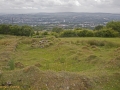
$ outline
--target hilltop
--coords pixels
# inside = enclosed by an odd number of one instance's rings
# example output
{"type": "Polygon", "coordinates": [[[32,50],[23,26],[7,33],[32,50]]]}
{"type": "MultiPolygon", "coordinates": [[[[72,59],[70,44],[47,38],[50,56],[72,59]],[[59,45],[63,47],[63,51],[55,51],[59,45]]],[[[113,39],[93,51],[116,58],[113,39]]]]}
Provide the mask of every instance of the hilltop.
{"type": "Polygon", "coordinates": [[[18,86],[21,88],[19,89],[28,90],[29,87],[32,90],[86,90],[119,90],[120,88],[119,84],[120,82],[120,54],[119,56],[120,50],[120,38],[108,38],[84,37],[74,38],[76,37],[68,38],[55,38],[54,36],[50,36],[41,38],[36,38],[21,36],[0,35],[0,68],[1,66],[0,73],[0,84],[3,85],[8,86],[6,85],[18,86]]]}

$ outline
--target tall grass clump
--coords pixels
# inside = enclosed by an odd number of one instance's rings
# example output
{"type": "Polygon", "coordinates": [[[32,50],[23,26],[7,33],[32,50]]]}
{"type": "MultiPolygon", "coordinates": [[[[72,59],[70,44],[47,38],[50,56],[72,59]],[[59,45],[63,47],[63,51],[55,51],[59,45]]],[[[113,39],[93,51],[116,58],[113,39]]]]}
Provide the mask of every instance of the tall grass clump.
{"type": "Polygon", "coordinates": [[[0,35],[0,39],[3,39],[5,37],[2,35],[0,35]]]}
{"type": "Polygon", "coordinates": [[[15,64],[13,59],[11,59],[10,61],[9,59],[8,65],[10,69],[10,70],[14,70],[15,68],[15,64]]]}
{"type": "Polygon", "coordinates": [[[105,41],[92,40],[88,40],[90,41],[87,41],[87,44],[91,45],[100,46],[105,46],[105,41]]]}
{"type": "Polygon", "coordinates": [[[28,38],[26,38],[20,42],[24,43],[22,44],[31,44],[32,42],[32,40],[28,38]]]}
{"type": "Polygon", "coordinates": [[[100,41],[96,40],[90,40],[86,41],[88,43],[86,44],[92,45],[99,46],[112,47],[119,47],[120,45],[120,44],[108,41],[104,40],[102,41],[98,40],[100,41]]]}

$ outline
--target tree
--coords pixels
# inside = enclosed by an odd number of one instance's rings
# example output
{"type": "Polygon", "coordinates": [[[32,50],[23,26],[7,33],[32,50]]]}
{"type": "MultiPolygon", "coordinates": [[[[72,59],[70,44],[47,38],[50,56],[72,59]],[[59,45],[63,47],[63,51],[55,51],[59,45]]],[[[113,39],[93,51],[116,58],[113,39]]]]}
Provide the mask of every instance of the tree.
{"type": "Polygon", "coordinates": [[[39,31],[37,29],[36,34],[37,35],[39,35],[39,31]]]}
{"type": "Polygon", "coordinates": [[[80,37],[93,37],[94,35],[93,31],[91,30],[81,30],[77,32],[77,35],[80,37]]]}
{"type": "Polygon", "coordinates": [[[116,31],[109,28],[105,28],[99,31],[97,31],[95,32],[95,36],[100,37],[118,37],[119,36],[119,32],[116,31]]]}
{"type": "Polygon", "coordinates": [[[59,33],[63,31],[63,29],[58,27],[54,27],[52,30],[52,32],[54,32],[59,33]]]}
{"type": "Polygon", "coordinates": [[[71,30],[67,30],[65,31],[64,31],[61,33],[61,37],[76,37],[77,35],[75,31],[71,30]]]}
{"type": "Polygon", "coordinates": [[[2,25],[0,25],[0,34],[3,34],[2,25]]]}
{"type": "Polygon", "coordinates": [[[104,26],[103,25],[99,25],[95,27],[94,30],[99,30],[103,29],[104,26]]]}
{"type": "Polygon", "coordinates": [[[89,37],[94,37],[94,33],[93,30],[87,30],[86,36],[89,37]]]}
{"type": "Polygon", "coordinates": [[[33,29],[31,28],[33,27],[27,26],[25,25],[24,27],[23,25],[19,31],[20,36],[32,36],[34,33],[33,29]]]}
{"type": "Polygon", "coordinates": [[[9,34],[10,32],[10,30],[9,25],[2,24],[1,26],[0,24],[0,34],[9,34]]]}
{"type": "Polygon", "coordinates": [[[114,30],[119,32],[120,34],[120,21],[111,21],[113,22],[108,22],[106,26],[108,28],[112,28],[114,30]]]}
{"type": "Polygon", "coordinates": [[[83,28],[77,28],[73,29],[77,31],[78,30],[83,30],[83,28]]]}
{"type": "Polygon", "coordinates": [[[33,35],[34,31],[33,31],[32,27],[28,26],[21,26],[23,27],[16,25],[7,25],[3,24],[1,25],[0,26],[0,34],[7,34],[21,36],[29,36],[33,35]]]}
{"type": "Polygon", "coordinates": [[[12,35],[16,35],[19,36],[20,35],[21,27],[17,25],[11,25],[10,27],[11,33],[12,35]]]}
{"type": "Polygon", "coordinates": [[[77,35],[80,37],[86,37],[87,30],[82,30],[78,32],[77,35]]]}
{"type": "Polygon", "coordinates": [[[43,35],[48,35],[48,32],[46,31],[41,34],[43,35]]]}

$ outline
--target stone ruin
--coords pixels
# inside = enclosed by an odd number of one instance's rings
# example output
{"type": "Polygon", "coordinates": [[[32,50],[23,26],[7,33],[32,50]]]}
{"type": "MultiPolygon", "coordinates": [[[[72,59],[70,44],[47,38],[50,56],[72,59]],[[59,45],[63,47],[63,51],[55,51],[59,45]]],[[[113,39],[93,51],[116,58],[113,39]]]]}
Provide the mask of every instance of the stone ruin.
{"type": "Polygon", "coordinates": [[[50,47],[48,46],[53,45],[53,41],[46,38],[42,38],[39,42],[36,42],[32,43],[31,47],[41,48],[50,47]]]}

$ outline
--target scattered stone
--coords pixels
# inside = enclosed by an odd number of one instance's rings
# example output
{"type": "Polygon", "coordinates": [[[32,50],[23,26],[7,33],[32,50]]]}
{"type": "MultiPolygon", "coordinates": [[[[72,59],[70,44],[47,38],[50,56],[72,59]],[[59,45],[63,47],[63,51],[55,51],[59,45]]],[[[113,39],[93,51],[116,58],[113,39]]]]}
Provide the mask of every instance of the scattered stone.
{"type": "Polygon", "coordinates": [[[6,82],[7,86],[12,86],[12,82],[11,81],[7,81],[9,82],[6,82]]]}
{"type": "Polygon", "coordinates": [[[16,62],[15,65],[15,67],[20,68],[24,68],[24,65],[20,62],[16,62]]]}
{"type": "Polygon", "coordinates": [[[69,90],[69,86],[67,86],[67,90],[69,90]]]}

